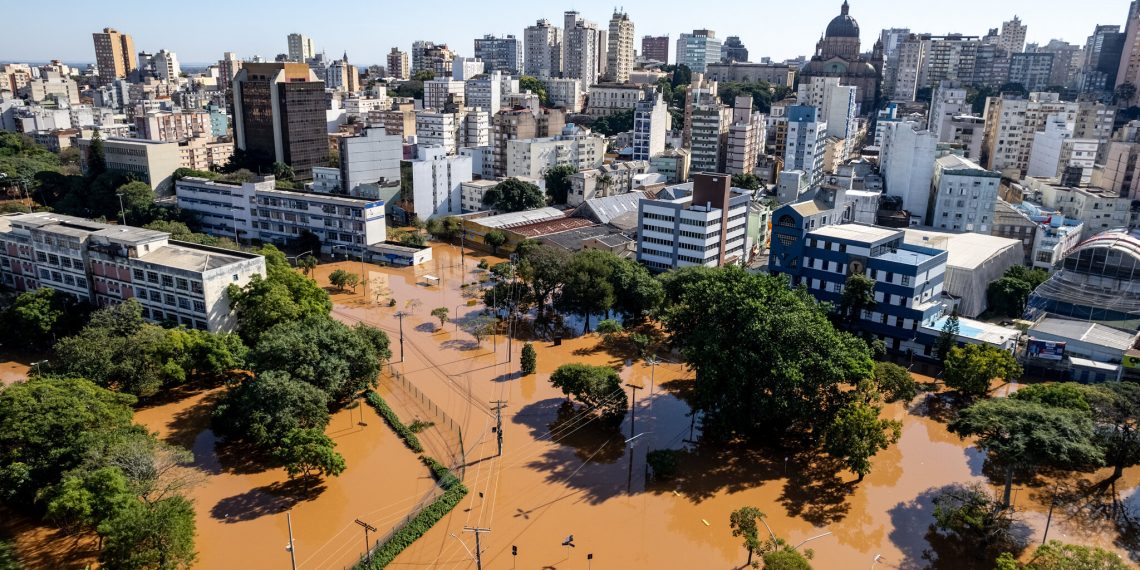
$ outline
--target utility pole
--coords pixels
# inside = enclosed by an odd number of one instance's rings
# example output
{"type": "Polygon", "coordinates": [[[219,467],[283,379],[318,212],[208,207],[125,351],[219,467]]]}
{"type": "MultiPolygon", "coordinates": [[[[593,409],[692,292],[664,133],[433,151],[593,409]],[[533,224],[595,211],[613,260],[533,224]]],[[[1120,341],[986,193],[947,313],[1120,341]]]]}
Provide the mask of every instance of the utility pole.
{"type": "Polygon", "coordinates": [[[461,259],[460,271],[461,277],[461,288],[465,281],[465,238],[466,230],[464,226],[461,230],[461,243],[460,247],[461,259]]]}
{"type": "Polygon", "coordinates": [[[124,226],[127,225],[127,220],[123,200],[123,193],[116,193],[119,199],[123,224],[124,226]]]}
{"type": "Polygon", "coordinates": [[[296,570],[297,566],[296,562],[294,541],[293,537],[291,521],[291,511],[287,511],[287,521],[289,536],[289,540],[288,549],[290,553],[292,570],[296,570]]]}
{"type": "Polygon", "coordinates": [[[495,406],[493,409],[496,414],[496,431],[498,447],[498,451],[497,456],[501,456],[503,452],[503,440],[502,421],[501,410],[506,407],[506,402],[501,400],[497,400],[490,403],[495,406]]]}
{"type": "Polygon", "coordinates": [[[634,438],[634,433],[636,414],[636,410],[635,406],[636,402],[636,391],[639,389],[644,389],[644,387],[628,383],[624,384],[632,389],[631,412],[631,419],[630,438],[634,438]]]}
{"type": "Polygon", "coordinates": [[[375,532],[377,529],[371,525],[359,519],[355,519],[355,523],[363,527],[365,539],[365,551],[368,563],[371,564],[371,552],[369,538],[369,532],[375,532]]]}
{"type": "Polygon", "coordinates": [[[403,325],[402,327],[403,320],[407,315],[407,313],[403,311],[398,311],[395,315],[399,320],[399,332],[400,354],[400,363],[404,362],[404,340],[403,325]]]}
{"type": "Polygon", "coordinates": [[[477,570],[482,570],[481,557],[480,536],[481,534],[490,532],[491,530],[487,528],[471,527],[467,527],[465,526],[463,530],[466,532],[471,532],[475,533],[476,543],[476,548],[475,552],[477,565],[477,570]]]}

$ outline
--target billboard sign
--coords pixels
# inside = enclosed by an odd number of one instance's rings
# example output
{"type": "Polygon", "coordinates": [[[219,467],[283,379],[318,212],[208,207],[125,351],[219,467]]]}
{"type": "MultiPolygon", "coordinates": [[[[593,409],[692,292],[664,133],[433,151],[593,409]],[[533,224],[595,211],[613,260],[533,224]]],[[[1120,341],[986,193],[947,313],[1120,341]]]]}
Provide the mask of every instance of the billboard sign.
{"type": "Polygon", "coordinates": [[[1030,338],[1028,344],[1028,356],[1035,359],[1057,361],[1061,361],[1064,357],[1066,346],[1066,342],[1058,342],[1042,340],[1030,338]]]}

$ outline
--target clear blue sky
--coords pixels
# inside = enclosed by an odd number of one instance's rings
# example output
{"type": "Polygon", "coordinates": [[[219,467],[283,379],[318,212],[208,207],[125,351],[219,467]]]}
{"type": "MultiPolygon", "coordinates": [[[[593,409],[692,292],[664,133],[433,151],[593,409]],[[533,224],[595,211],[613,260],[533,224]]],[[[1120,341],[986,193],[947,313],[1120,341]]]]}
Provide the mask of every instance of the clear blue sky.
{"type": "MultiPolygon", "coordinates": [[[[417,38],[446,43],[463,55],[473,55],[473,38],[488,34],[522,36],[523,29],[543,17],[561,26],[562,12],[573,8],[597,23],[607,23],[616,3],[591,0],[573,0],[561,3],[508,0],[443,1],[371,0],[278,0],[270,3],[253,0],[203,0],[188,2],[58,0],[23,2],[4,11],[8,21],[0,35],[0,61],[41,61],[53,59],[75,62],[93,61],[91,33],[110,26],[134,36],[136,51],[172,50],[185,63],[216,62],[224,51],[233,51],[243,58],[256,54],[270,59],[286,50],[286,34],[297,31],[313,37],[319,50],[338,56],[346,49],[352,62],[361,65],[384,62],[384,55],[394,45],[406,50],[417,38]]],[[[851,13],[860,24],[864,49],[869,49],[882,28],[899,27],[938,34],[953,32],[980,35],[1016,14],[1028,25],[1028,41],[1042,43],[1057,38],[1082,45],[1096,24],[1124,24],[1129,4],[1128,0],[955,0],[949,1],[851,0],[851,13]]],[[[719,37],[740,35],[754,61],[765,55],[777,60],[810,54],[827,23],[838,13],[842,0],[757,1],[753,0],[625,0],[623,5],[636,25],[636,35],[676,35],[694,28],[713,28],[719,37]]]]}

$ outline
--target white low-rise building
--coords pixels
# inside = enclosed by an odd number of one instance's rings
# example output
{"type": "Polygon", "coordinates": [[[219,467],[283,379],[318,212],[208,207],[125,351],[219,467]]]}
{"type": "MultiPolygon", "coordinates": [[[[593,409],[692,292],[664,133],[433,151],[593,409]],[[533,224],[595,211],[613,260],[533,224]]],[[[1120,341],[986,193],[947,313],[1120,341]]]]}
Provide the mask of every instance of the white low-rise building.
{"type": "Polygon", "coordinates": [[[153,322],[215,332],[233,331],[237,322],[229,307],[228,285],[244,286],[255,275],[265,276],[265,261],[261,255],[172,241],[169,233],[134,227],[113,225],[51,213],[34,213],[0,216],[0,281],[17,291],[31,291],[43,287],[51,287],[98,306],[114,305],[135,297],[142,306],[143,317],[153,322]]]}
{"type": "Polygon", "coordinates": [[[468,213],[482,211],[488,209],[482,204],[487,191],[499,184],[499,181],[481,179],[461,183],[461,206],[464,213],[468,213]]]}
{"type": "Polygon", "coordinates": [[[523,177],[541,179],[549,168],[565,164],[572,165],[580,171],[600,167],[605,157],[606,139],[599,135],[559,135],[551,137],[507,141],[506,177],[523,177]]]}
{"type": "Polygon", "coordinates": [[[348,252],[360,255],[368,246],[386,241],[386,224],[384,216],[384,202],[336,195],[277,190],[273,176],[266,176],[241,184],[220,182],[194,177],[183,178],[176,183],[177,204],[179,208],[197,215],[204,231],[212,235],[232,238],[240,242],[251,239],[283,245],[299,240],[309,231],[321,240],[323,253],[348,252]]]}
{"type": "Polygon", "coordinates": [[[745,263],[749,247],[747,229],[750,197],[748,193],[731,187],[731,177],[727,175],[695,173],[694,182],[667,188],[660,193],[657,199],[643,200],[639,203],[637,260],[657,272],[681,267],[700,266],[713,267],[745,263]]]}

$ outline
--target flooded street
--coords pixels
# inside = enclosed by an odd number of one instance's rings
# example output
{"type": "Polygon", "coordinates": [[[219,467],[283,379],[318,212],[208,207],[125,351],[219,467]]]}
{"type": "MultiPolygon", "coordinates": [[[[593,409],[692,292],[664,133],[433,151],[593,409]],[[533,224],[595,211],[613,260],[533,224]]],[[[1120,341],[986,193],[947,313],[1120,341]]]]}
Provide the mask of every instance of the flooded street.
{"type": "MultiPolygon", "coordinates": [[[[390,268],[347,262],[321,265],[313,276],[325,288],[334,269],[366,274],[365,284],[344,292],[332,290],[334,317],[348,323],[365,322],[388,332],[393,356],[382,377],[379,392],[408,425],[417,419],[437,423],[419,435],[429,455],[457,468],[470,491],[457,508],[397,558],[391,567],[430,568],[474,568],[475,537],[465,527],[491,529],[480,536],[484,568],[740,568],[748,555],[729,528],[729,513],[746,505],[760,508],[772,530],[791,544],[813,549],[815,569],[868,568],[879,554],[881,568],[986,568],[968,556],[927,540],[935,493],[946,485],[976,481],[996,489],[981,453],[945,430],[946,406],[936,394],[886,406],[883,415],[904,423],[899,442],[874,458],[872,472],[861,482],[823,455],[700,443],[701,421],[688,413],[693,374],[663,351],[656,367],[620,348],[607,348],[595,334],[554,343],[537,339],[538,372],[523,378],[518,372],[522,342],[499,336],[476,341],[461,326],[483,311],[477,284],[487,276],[475,267],[483,256],[467,255],[461,267],[457,247],[434,245],[434,261],[418,268],[390,268]],[[551,386],[548,377],[559,365],[573,362],[611,366],[619,370],[636,413],[616,423],[600,420],[551,386]],[[646,453],[660,448],[682,451],[678,477],[668,482],[647,481],[646,453]],[[443,325],[429,313],[437,307],[448,307],[449,320],[443,325]]],[[[198,568],[289,568],[287,512],[291,508],[298,569],[342,568],[356,562],[365,542],[356,517],[386,532],[437,491],[428,471],[367,405],[336,413],[327,431],[345,457],[348,470],[313,489],[300,488],[279,469],[259,470],[236,452],[216,442],[208,421],[220,389],[187,392],[168,403],[139,410],[135,419],[166,440],[193,450],[205,480],[189,494],[197,507],[198,568]]],[[[1137,543],[1123,538],[1106,515],[1111,496],[1082,497],[1111,470],[1053,480],[1045,477],[1015,482],[1014,502],[1028,543],[1040,544],[1051,500],[1059,495],[1048,538],[1112,548],[1124,555],[1137,543]]],[[[38,527],[20,531],[19,548],[45,551],[29,560],[29,568],[82,567],[94,550],[68,547],[75,540],[38,527]]],[[[1140,469],[1133,468],[1115,485],[1125,507],[1140,511],[1140,469]]],[[[16,363],[0,361],[0,371],[22,374],[16,363]]]]}

